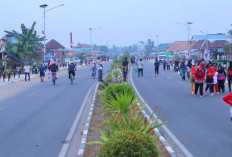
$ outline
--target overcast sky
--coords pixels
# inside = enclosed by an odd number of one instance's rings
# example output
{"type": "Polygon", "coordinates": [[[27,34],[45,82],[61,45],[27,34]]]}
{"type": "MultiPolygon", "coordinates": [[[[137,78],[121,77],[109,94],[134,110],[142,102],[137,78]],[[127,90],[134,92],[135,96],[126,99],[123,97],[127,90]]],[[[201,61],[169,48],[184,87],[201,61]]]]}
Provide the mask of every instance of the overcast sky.
{"type": "Polygon", "coordinates": [[[10,0],[1,2],[1,14],[0,35],[4,36],[4,30],[20,30],[20,24],[23,23],[29,27],[34,21],[38,22],[36,28],[41,35],[43,28],[43,10],[38,6],[45,3],[48,4],[48,9],[64,3],[64,6],[47,12],[46,19],[46,33],[48,40],[55,39],[62,44],[69,48],[70,39],[68,33],[73,32],[73,39],[74,43],[80,42],[83,43],[90,43],[89,33],[88,28],[102,28],[93,32],[93,41],[97,44],[105,44],[108,40],[110,45],[124,46],[136,43],[141,40],[145,41],[149,38],[155,40],[155,35],[158,34],[160,43],[187,40],[187,27],[176,23],[180,22],[184,23],[188,21],[194,23],[191,27],[191,34],[200,34],[200,30],[211,33],[226,33],[231,28],[232,20],[232,12],[231,8],[232,4],[232,0],[19,0],[10,0]]]}

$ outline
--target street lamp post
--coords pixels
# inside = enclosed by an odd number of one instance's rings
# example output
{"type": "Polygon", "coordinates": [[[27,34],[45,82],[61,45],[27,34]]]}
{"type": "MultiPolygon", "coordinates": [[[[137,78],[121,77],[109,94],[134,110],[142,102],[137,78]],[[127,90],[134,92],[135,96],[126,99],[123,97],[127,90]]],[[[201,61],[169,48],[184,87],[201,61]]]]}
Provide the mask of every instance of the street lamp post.
{"type": "Polygon", "coordinates": [[[206,41],[206,48],[203,53],[203,56],[202,57],[206,59],[206,60],[209,60],[210,56],[210,54],[208,48],[208,30],[206,33],[202,31],[199,32],[206,35],[205,43],[206,41]],[[205,53],[207,53],[208,57],[207,55],[207,59],[205,56],[205,53]]]}
{"type": "Polygon", "coordinates": [[[44,56],[43,63],[45,63],[45,59],[46,49],[45,36],[46,38],[45,33],[45,27],[46,29],[45,25],[46,27],[45,23],[46,21],[45,20],[46,16],[46,12],[59,7],[64,6],[64,4],[62,4],[60,5],[46,10],[46,6],[47,7],[49,6],[46,4],[40,5],[41,8],[43,8],[44,12],[43,16],[44,14],[44,28],[43,32],[44,36],[44,56]]]}
{"type": "Polygon", "coordinates": [[[176,23],[186,26],[188,29],[188,40],[187,45],[188,53],[188,57],[191,57],[191,51],[190,53],[191,50],[189,36],[190,38],[190,25],[194,23],[190,22],[186,22],[186,24],[179,22],[176,23]]]}
{"type": "Polygon", "coordinates": [[[157,43],[156,56],[157,58],[158,56],[158,48],[159,44],[158,46],[159,41],[159,37],[160,36],[156,35],[157,43]]]}
{"type": "Polygon", "coordinates": [[[92,49],[93,51],[93,46],[92,33],[94,31],[101,29],[101,27],[97,28],[94,28],[96,29],[90,28],[89,27],[90,35],[90,42],[91,46],[90,44],[91,48],[91,53],[93,57],[93,53],[92,49]]]}

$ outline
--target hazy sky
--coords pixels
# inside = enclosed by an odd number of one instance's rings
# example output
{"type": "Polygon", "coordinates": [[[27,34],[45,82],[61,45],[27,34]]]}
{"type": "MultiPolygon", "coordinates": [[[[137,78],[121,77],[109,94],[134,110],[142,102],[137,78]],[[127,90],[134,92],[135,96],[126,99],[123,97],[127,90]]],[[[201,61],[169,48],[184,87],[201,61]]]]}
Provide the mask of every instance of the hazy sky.
{"type": "Polygon", "coordinates": [[[7,0],[1,1],[1,14],[0,35],[4,36],[4,30],[20,30],[20,24],[23,23],[29,27],[34,21],[38,22],[36,28],[41,35],[43,28],[43,10],[38,6],[45,3],[48,4],[48,9],[64,3],[64,6],[47,12],[46,19],[46,33],[48,40],[55,39],[66,47],[69,47],[69,33],[73,31],[73,39],[74,43],[80,42],[83,43],[90,43],[88,27],[97,28],[101,27],[101,29],[93,32],[93,41],[97,44],[105,44],[108,40],[110,45],[116,45],[121,46],[133,44],[141,40],[145,41],[149,38],[156,40],[154,37],[157,33],[160,37],[159,39],[160,43],[187,40],[187,27],[186,27],[175,22],[180,22],[184,23],[190,21],[194,23],[191,27],[191,34],[200,34],[200,30],[211,33],[225,33],[231,28],[232,20],[232,12],[231,8],[232,4],[232,0],[7,0]]]}

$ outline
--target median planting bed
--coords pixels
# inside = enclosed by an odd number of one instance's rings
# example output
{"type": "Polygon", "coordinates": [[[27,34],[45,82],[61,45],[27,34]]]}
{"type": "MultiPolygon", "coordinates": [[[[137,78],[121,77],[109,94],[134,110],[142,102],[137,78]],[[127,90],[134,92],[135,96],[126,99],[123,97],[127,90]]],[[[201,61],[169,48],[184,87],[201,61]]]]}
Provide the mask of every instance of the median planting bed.
{"type": "MultiPolygon", "coordinates": [[[[104,82],[100,84],[97,92],[96,99],[87,139],[87,144],[85,148],[84,155],[86,157],[98,156],[103,157],[110,157],[114,156],[121,157],[127,156],[134,157],[168,157],[169,155],[165,148],[154,133],[154,129],[162,125],[157,123],[158,118],[153,120],[151,118],[147,118],[141,113],[141,109],[144,107],[144,103],[137,106],[138,98],[135,94],[133,89],[130,85],[126,83],[122,83],[119,81],[115,83],[112,79],[113,77],[111,71],[110,74],[105,78],[104,82]]],[[[118,61],[116,60],[114,63],[118,61]]],[[[117,76],[119,75],[117,72],[117,76]]]]}

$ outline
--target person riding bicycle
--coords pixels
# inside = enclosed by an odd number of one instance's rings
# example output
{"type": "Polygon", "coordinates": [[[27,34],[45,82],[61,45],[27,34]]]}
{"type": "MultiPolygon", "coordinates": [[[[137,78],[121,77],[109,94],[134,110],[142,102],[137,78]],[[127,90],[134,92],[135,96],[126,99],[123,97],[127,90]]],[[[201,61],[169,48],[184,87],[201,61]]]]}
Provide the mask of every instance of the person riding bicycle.
{"type": "MultiPolygon", "coordinates": [[[[59,70],[57,65],[56,64],[55,60],[52,64],[51,66],[50,64],[50,69],[51,73],[55,73],[55,77],[56,76],[56,72],[59,70]]],[[[57,77],[56,78],[57,80],[57,77]]]]}
{"type": "Polygon", "coordinates": [[[71,62],[68,67],[69,75],[69,80],[70,78],[71,73],[73,75],[73,79],[75,79],[75,72],[76,68],[74,63],[72,62],[71,62]]]}
{"type": "Polygon", "coordinates": [[[92,72],[92,76],[96,75],[96,69],[97,71],[96,63],[93,64],[95,65],[91,68],[92,72]]]}

